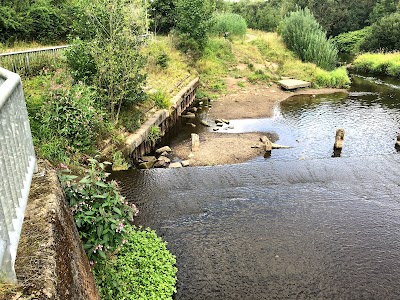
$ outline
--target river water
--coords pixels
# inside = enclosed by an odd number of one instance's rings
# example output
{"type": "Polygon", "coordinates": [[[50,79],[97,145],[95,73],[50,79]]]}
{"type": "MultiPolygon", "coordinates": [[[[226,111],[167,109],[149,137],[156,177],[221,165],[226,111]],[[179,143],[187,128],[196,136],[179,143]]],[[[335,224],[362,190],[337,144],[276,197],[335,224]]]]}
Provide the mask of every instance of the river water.
{"type": "Polygon", "coordinates": [[[112,176],[120,181],[124,196],[138,205],[140,213],[136,224],[154,228],[168,243],[169,249],[177,256],[178,280],[176,299],[400,299],[400,225],[399,168],[400,158],[394,148],[394,139],[399,128],[399,93],[397,85],[372,78],[354,77],[349,97],[342,95],[299,98],[282,103],[274,118],[262,121],[255,127],[253,121],[236,123],[234,131],[244,131],[262,126],[280,133],[281,142],[294,143],[294,149],[275,151],[270,159],[259,158],[244,164],[223,166],[116,172],[112,176]],[[331,158],[334,130],[337,125],[346,129],[345,146],[341,158],[331,158]]]}

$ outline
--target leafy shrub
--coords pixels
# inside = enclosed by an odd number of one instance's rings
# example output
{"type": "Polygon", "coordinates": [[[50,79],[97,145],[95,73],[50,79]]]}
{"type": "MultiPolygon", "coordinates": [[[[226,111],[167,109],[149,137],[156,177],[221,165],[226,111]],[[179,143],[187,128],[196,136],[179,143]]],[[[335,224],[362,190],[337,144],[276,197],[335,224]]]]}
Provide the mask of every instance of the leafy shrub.
{"type": "Polygon", "coordinates": [[[383,18],[371,26],[371,30],[369,34],[361,45],[361,50],[372,51],[378,50],[389,51],[396,50],[400,49],[400,13],[394,13],[390,15],[383,18]]]}
{"type": "Polygon", "coordinates": [[[147,141],[149,141],[153,143],[155,143],[159,140],[161,136],[161,132],[159,127],[157,126],[152,126],[149,133],[147,137],[147,141]]]}
{"type": "Polygon", "coordinates": [[[279,31],[284,41],[289,49],[297,53],[303,61],[312,62],[324,69],[331,70],[336,66],[338,50],[337,50],[331,41],[326,39],[326,35],[308,8],[305,9],[290,13],[280,24],[279,31]]]}
{"type": "Polygon", "coordinates": [[[181,50],[186,53],[190,52],[193,56],[197,57],[201,55],[207,43],[208,39],[207,33],[209,29],[211,16],[212,16],[213,6],[212,1],[208,0],[176,0],[175,4],[176,6],[176,30],[178,34],[178,45],[181,50]]]}
{"type": "Polygon", "coordinates": [[[269,78],[270,77],[261,70],[256,70],[254,73],[249,75],[248,77],[248,81],[252,83],[256,83],[260,81],[267,81],[269,78]]]}
{"type": "Polygon", "coordinates": [[[89,159],[90,165],[86,175],[81,180],[77,181],[77,176],[65,174],[61,174],[60,179],[66,195],[66,198],[71,208],[78,231],[89,259],[93,262],[101,263],[106,259],[107,255],[113,253],[122,242],[127,225],[131,222],[138,211],[134,204],[129,205],[125,198],[121,196],[117,185],[115,181],[107,182],[106,179],[108,175],[105,171],[105,163],[100,163],[93,159],[89,159]]]}
{"type": "Polygon", "coordinates": [[[60,83],[52,82],[47,98],[42,107],[40,118],[42,123],[40,130],[43,140],[49,140],[55,138],[62,138],[68,141],[68,148],[75,150],[90,150],[95,144],[97,134],[97,130],[100,126],[101,122],[101,112],[95,108],[94,95],[93,91],[87,86],[79,84],[71,87],[66,83],[60,83]]]}
{"type": "Polygon", "coordinates": [[[114,259],[108,261],[105,268],[96,268],[95,273],[99,289],[103,299],[107,299],[162,300],[172,300],[172,296],[175,290],[177,268],[175,267],[176,259],[168,250],[165,243],[156,235],[155,231],[148,229],[143,230],[141,229],[136,230],[131,227],[127,227],[126,235],[126,239],[114,259]]]}
{"type": "Polygon", "coordinates": [[[92,55],[90,51],[90,48],[87,42],[85,42],[78,38],[73,40],[73,41],[70,47],[65,50],[66,61],[69,68],[72,76],[75,81],[82,81],[86,83],[91,84],[95,75],[97,71],[96,65],[92,55]]]}
{"type": "Polygon", "coordinates": [[[170,98],[162,91],[159,90],[154,93],[150,94],[150,98],[155,104],[158,108],[165,109],[169,108],[171,104],[170,98]]]}
{"type": "Polygon", "coordinates": [[[167,68],[168,66],[169,57],[168,56],[166,53],[161,53],[161,54],[157,56],[156,62],[157,63],[155,64],[163,69],[167,68]]]}
{"type": "Polygon", "coordinates": [[[211,21],[212,25],[211,32],[218,35],[222,35],[226,32],[229,32],[229,35],[240,36],[244,36],[247,30],[247,25],[245,19],[241,16],[237,14],[231,13],[215,13],[211,21]]]}
{"type": "Polygon", "coordinates": [[[355,54],[359,52],[361,46],[365,41],[367,37],[371,32],[371,27],[369,26],[360,30],[343,33],[333,38],[332,41],[336,46],[340,52],[345,53],[355,54]]]}

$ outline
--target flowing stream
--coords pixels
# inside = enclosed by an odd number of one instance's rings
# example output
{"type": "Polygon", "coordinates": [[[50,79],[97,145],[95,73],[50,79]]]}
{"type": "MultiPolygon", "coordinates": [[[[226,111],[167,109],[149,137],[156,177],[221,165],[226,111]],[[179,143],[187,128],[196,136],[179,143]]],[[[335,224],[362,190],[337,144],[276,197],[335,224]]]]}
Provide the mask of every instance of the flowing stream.
{"type": "Polygon", "coordinates": [[[313,97],[298,97],[282,103],[272,119],[231,121],[235,129],[226,132],[273,131],[280,135],[279,143],[295,146],[291,149],[274,151],[270,159],[258,158],[245,164],[222,166],[175,169],[134,170],[113,173],[113,178],[119,180],[125,196],[139,206],[140,214],[136,220],[137,224],[154,228],[168,243],[169,249],[177,256],[178,280],[176,299],[400,299],[400,218],[399,175],[400,157],[394,148],[394,141],[400,126],[400,83],[354,75],[349,95],[328,95],[313,97]],[[331,158],[334,133],[338,126],[346,129],[345,144],[341,158],[331,158]]]}

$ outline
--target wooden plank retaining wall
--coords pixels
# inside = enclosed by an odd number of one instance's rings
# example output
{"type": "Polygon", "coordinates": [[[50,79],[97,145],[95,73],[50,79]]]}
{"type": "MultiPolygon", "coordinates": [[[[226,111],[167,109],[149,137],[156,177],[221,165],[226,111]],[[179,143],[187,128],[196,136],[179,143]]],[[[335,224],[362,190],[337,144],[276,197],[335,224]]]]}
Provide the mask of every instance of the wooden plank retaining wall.
{"type": "Polygon", "coordinates": [[[172,99],[173,104],[169,110],[163,109],[158,111],[150,118],[134,133],[127,137],[125,142],[124,153],[126,156],[131,158],[135,161],[140,157],[154,150],[155,143],[148,140],[149,132],[150,134],[152,126],[158,126],[162,137],[178,120],[178,119],[182,114],[194,101],[197,88],[199,85],[199,79],[198,77],[193,80],[172,99]]]}

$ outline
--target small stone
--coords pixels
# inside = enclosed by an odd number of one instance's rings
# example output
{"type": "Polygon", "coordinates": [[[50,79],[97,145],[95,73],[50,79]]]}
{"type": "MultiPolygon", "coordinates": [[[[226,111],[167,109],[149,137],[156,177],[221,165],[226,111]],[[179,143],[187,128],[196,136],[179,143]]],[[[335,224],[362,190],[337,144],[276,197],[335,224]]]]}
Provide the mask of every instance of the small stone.
{"type": "Polygon", "coordinates": [[[176,163],[171,163],[169,166],[169,168],[182,168],[182,164],[179,162],[174,162],[176,163]]]}
{"type": "Polygon", "coordinates": [[[221,127],[223,127],[224,123],[217,123],[216,126],[221,127]]]}
{"type": "Polygon", "coordinates": [[[232,129],[233,131],[234,127],[235,126],[228,126],[228,129],[232,129]]]}
{"type": "Polygon", "coordinates": [[[199,103],[200,106],[204,104],[203,103],[201,100],[199,103]]]}
{"type": "Polygon", "coordinates": [[[219,131],[219,128],[213,128],[213,131],[219,131]]]}
{"type": "Polygon", "coordinates": [[[154,164],[154,168],[164,168],[168,167],[169,163],[168,163],[164,161],[158,161],[154,164]]]}
{"type": "Polygon", "coordinates": [[[221,123],[222,122],[228,125],[230,124],[230,121],[225,119],[221,119],[221,123]]]}
{"type": "Polygon", "coordinates": [[[188,158],[192,158],[196,156],[192,153],[191,152],[188,156],[188,158]]]}
{"type": "Polygon", "coordinates": [[[195,129],[196,125],[192,123],[186,123],[186,125],[191,126],[193,129],[194,127],[195,129]]]}
{"type": "Polygon", "coordinates": [[[210,125],[204,120],[200,120],[200,123],[205,126],[208,127],[210,127],[210,125]]]}
{"type": "Polygon", "coordinates": [[[164,152],[160,155],[163,156],[168,156],[169,153],[168,152],[164,152]]]}
{"type": "Polygon", "coordinates": [[[152,162],[143,162],[139,164],[139,169],[150,169],[155,165],[155,161],[150,161],[152,162]]]}
{"type": "Polygon", "coordinates": [[[158,161],[162,161],[166,163],[170,163],[172,161],[168,158],[163,156],[160,156],[158,159],[158,161]]]}
{"type": "Polygon", "coordinates": [[[198,109],[197,107],[193,107],[189,109],[189,112],[196,113],[198,109]]]}
{"type": "Polygon", "coordinates": [[[218,124],[219,123],[223,123],[222,119],[215,119],[215,123],[218,124]]]}
{"type": "Polygon", "coordinates": [[[153,162],[157,161],[157,158],[154,156],[144,156],[140,158],[143,162],[153,162]]]}
{"type": "Polygon", "coordinates": [[[188,167],[190,165],[190,161],[188,160],[183,161],[181,163],[182,167],[188,167]]]}
{"type": "Polygon", "coordinates": [[[160,148],[155,151],[157,154],[161,154],[161,153],[165,152],[169,153],[173,151],[172,150],[169,146],[165,146],[165,147],[160,148]]]}
{"type": "Polygon", "coordinates": [[[185,119],[195,119],[196,117],[196,115],[191,113],[191,114],[182,115],[181,117],[185,119]]]}

